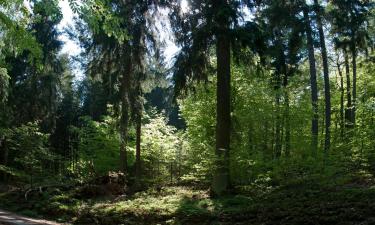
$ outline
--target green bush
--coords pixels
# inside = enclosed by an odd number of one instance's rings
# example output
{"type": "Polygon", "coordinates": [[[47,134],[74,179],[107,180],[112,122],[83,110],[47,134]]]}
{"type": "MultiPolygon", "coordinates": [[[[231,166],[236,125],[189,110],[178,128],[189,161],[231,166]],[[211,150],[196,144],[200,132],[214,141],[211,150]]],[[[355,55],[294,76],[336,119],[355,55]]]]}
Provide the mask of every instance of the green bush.
{"type": "Polygon", "coordinates": [[[119,156],[118,158],[120,143],[116,129],[115,120],[111,117],[105,117],[102,122],[94,121],[89,117],[80,117],[80,127],[72,127],[73,132],[77,134],[79,142],[78,143],[78,152],[79,158],[75,170],[78,176],[82,175],[82,177],[92,174],[105,174],[109,171],[117,170],[119,167],[119,156]]]}
{"type": "Polygon", "coordinates": [[[7,146],[9,151],[8,164],[15,176],[22,176],[22,174],[26,174],[29,178],[29,182],[41,182],[47,179],[52,175],[51,171],[53,168],[54,161],[56,157],[50,150],[48,143],[49,134],[41,132],[38,123],[29,123],[7,130],[6,135],[7,146]],[[19,169],[23,173],[18,173],[19,169]]]}

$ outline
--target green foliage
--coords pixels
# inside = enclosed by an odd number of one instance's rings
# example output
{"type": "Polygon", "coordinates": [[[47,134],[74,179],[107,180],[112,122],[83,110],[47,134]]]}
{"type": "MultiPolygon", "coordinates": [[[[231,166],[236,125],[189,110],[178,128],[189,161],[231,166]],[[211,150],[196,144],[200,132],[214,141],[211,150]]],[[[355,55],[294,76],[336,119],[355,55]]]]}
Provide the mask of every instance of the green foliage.
{"type": "Polygon", "coordinates": [[[216,109],[215,102],[215,89],[213,84],[209,83],[207,88],[202,84],[198,86],[194,94],[185,99],[179,101],[182,116],[186,122],[187,128],[185,132],[185,144],[182,146],[187,155],[186,158],[186,165],[188,168],[188,173],[183,176],[183,180],[197,182],[208,181],[211,176],[214,156],[215,134],[215,113],[216,109]]]}
{"type": "Polygon", "coordinates": [[[38,123],[28,123],[28,124],[13,128],[6,131],[5,138],[8,144],[9,152],[9,159],[8,159],[10,167],[16,171],[14,175],[20,175],[24,174],[28,175],[31,183],[38,182],[42,182],[50,177],[50,167],[53,163],[56,158],[54,154],[50,150],[48,145],[48,141],[49,135],[41,132],[38,123]],[[22,171],[22,173],[18,172],[17,171],[22,171]]]}
{"type": "MultiPolygon", "coordinates": [[[[266,70],[258,70],[257,66],[233,65],[232,88],[232,116],[231,173],[234,182],[243,183],[248,183],[257,179],[258,175],[267,172],[271,166],[263,162],[272,161],[274,157],[274,150],[271,142],[275,141],[273,131],[276,109],[274,100],[276,92],[270,88],[271,74],[266,70]]],[[[188,161],[192,173],[197,175],[201,173],[205,174],[205,179],[209,178],[212,171],[212,166],[214,149],[215,131],[215,106],[216,92],[214,83],[216,82],[213,77],[207,84],[198,85],[194,92],[189,95],[186,99],[180,101],[181,113],[186,122],[187,126],[186,132],[188,161]]],[[[305,115],[310,115],[309,102],[308,100],[309,94],[303,87],[299,87],[295,84],[306,80],[307,72],[301,77],[293,77],[290,82],[290,110],[289,108],[292,128],[291,135],[292,150],[294,157],[300,158],[306,153],[306,149],[302,147],[308,145],[308,117],[305,115]]],[[[282,104],[281,111],[285,110],[285,106],[282,104]]]]}
{"type": "Polygon", "coordinates": [[[100,33],[102,31],[109,37],[114,37],[119,43],[123,43],[130,39],[128,32],[128,30],[123,28],[122,25],[127,22],[125,17],[121,17],[118,13],[119,13],[118,7],[114,7],[106,1],[100,0],[88,0],[90,1],[85,1],[83,5],[79,8],[80,17],[85,21],[92,30],[93,33],[96,34],[100,33]]]}
{"type": "Polygon", "coordinates": [[[292,186],[276,189],[266,195],[252,195],[251,197],[242,195],[228,196],[217,198],[210,198],[207,191],[191,189],[187,187],[167,187],[160,191],[150,190],[138,193],[125,200],[117,201],[100,200],[94,201],[80,201],[75,198],[72,190],[64,190],[52,187],[42,194],[35,194],[26,202],[23,195],[15,192],[10,194],[0,194],[0,206],[33,215],[44,215],[53,219],[60,218],[59,221],[71,222],[75,224],[165,224],[232,224],[233,222],[241,224],[276,224],[281,223],[296,225],[307,222],[313,224],[356,224],[360,222],[371,224],[375,206],[371,201],[375,196],[374,188],[354,187],[346,186],[337,189],[316,185],[309,184],[292,186]]]}
{"type": "Polygon", "coordinates": [[[6,68],[0,68],[0,104],[4,103],[6,101],[8,94],[8,90],[9,80],[10,78],[7,72],[6,68]]]}
{"type": "MultiPolygon", "coordinates": [[[[73,133],[76,133],[79,141],[77,151],[78,151],[79,159],[75,164],[73,169],[71,164],[70,170],[75,171],[77,176],[84,178],[85,174],[89,174],[93,175],[100,174],[105,174],[109,171],[118,170],[119,166],[119,159],[118,159],[120,144],[116,118],[112,116],[105,116],[102,121],[95,121],[88,117],[81,117],[79,127],[73,127],[73,133]]],[[[172,166],[174,171],[179,163],[183,163],[183,159],[184,153],[180,147],[181,139],[175,128],[167,124],[166,117],[153,111],[145,115],[144,119],[145,123],[142,127],[141,147],[142,167],[147,178],[153,179],[159,181],[168,179],[171,172],[170,166],[172,166]]],[[[135,156],[134,127],[130,131],[127,151],[128,159],[128,163],[131,168],[134,164],[135,156]]]]}
{"type": "Polygon", "coordinates": [[[2,30],[2,34],[0,38],[0,43],[4,44],[8,47],[0,49],[0,64],[1,66],[3,54],[9,54],[11,53],[16,55],[21,54],[25,49],[31,52],[29,60],[32,61],[37,62],[41,55],[41,51],[40,47],[32,33],[27,30],[27,28],[30,18],[30,13],[23,4],[23,1],[13,1],[3,0],[0,4],[1,7],[0,12],[0,27],[2,30]]]}
{"type": "Polygon", "coordinates": [[[167,119],[161,114],[156,113],[153,109],[151,112],[147,114],[144,119],[145,123],[142,127],[141,148],[142,162],[147,176],[156,180],[163,181],[168,180],[168,178],[172,172],[171,170],[177,170],[178,165],[183,163],[184,151],[181,147],[182,140],[181,135],[177,133],[176,128],[167,124],[167,119]]]}
{"type": "MultiPolygon", "coordinates": [[[[37,193],[31,192],[28,203],[18,194],[0,194],[0,205],[11,205],[24,214],[35,216],[46,214],[84,224],[161,223],[188,224],[243,223],[266,224],[311,224],[372,223],[375,205],[368,200],[374,197],[375,178],[375,84],[373,4],[367,0],[333,0],[322,6],[322,14],[327,42],[351,52],[348,66],[342,61],[341,52],[335,53],[328,44],[329,56],[340,68],[329,65],[332,104],[331,147],[329,152],[323,152],[325,116],[322,77],[318,75],[319,109],[319,143],[316,155],[310,153],[311,121],[312,111],[309,72],[304,19],[311,18],[312,37],[317,35],[317,13],[307,1],[171,1],[69,0],[70,4],[79,17],[76,21],[76,34],[68,33],[77,38],[84,50],[80,58],[85,75],[84,81],[75,80],[68,56],[58,54],[63,45],[58,27],[63,17],[58,0],[33,0],[31,5],[32,13],[22,6],[23,1],[0,0],[0,179],[13,182],[26,181],[41,184],[59,181],[75,181],[85,187],[96,181],[95,177],[120,169],[120,144],[127,153],[127,196],[105,196],[106,200],[92,198],[77,200],[81,191],[78,187],[46,188],[37,193]],[[235,195],[216,198],[209,198],[208,185],[221,162],[215,155],[216,126],[217,88],[215,45],[225,35],[232,63],[230,67],[231,127],[218,134],[230,134],[229,173],[235,195]],[[166,25],[154,18],[169,13],[176,44],[181,48],[172,69],[163,68],[159,37],[166,25]],[[171,113],[172,92],[187,91],[176,102],[187,125],[181,129],[171,126],[165,115],[171,113]],[[357,69],[357,101],[348,102],[346,94],[353,93],[352,78],[355,65],[357,69]],[[136,167],[135,150],[139,124],[141,124],[140,171],[136,167]],[[356,113],[355,124],[350,128],[342,119],[353,108],[356,113]],[[144,108],[143,92],[150,92],[147,104],[144,108]],[[133,177],[139,178],[139,187],[132,186],[133,177]],[[170,187],[166,184],[189,185],[193,187],[170,187]],[[188,2],[189,11],[180,7],[183,2],[188,2]],[[151,186],[148,190],[137,193],[138,188],[145,189],[151,186]],[[168,10],[160,10],[162,6],[170,6],[168,10]],[[333,76],[342,69],[340,77],[333,76]],[[305,18],[300,12],[306,9],[305,18]],[[175,73],[172,82],[170,72],[175,73]],[[349,67],[347,78],[345,66],[349,67]]],[[[321,71],[322,60],[317,56],[317,70],[321,71]]],[[[95,184],[99,190],[112,187],[108,185],[95,184]]]]}
{"type": "Polygon", "coordinates": [[[102,122],[93,121],[90,117],[82,117],[80,120],[81,127],[72,127],[73,131],[77,133],[79,142],[78,145],[78,152],[80,161],[78,163],[77,172],[81,173],[96,174],[105,174],[109,171],[117,170],[119,164],[118,155],[120,143],[115,128],[115,119],[106,116],[102,122]]]}

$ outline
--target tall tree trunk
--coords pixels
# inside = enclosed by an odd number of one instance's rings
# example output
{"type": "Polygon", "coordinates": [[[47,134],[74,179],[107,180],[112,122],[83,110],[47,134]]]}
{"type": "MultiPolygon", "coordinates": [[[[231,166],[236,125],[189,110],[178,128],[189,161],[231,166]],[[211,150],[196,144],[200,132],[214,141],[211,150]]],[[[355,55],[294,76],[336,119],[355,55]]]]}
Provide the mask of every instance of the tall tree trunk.
{"type": "Polygon", "coordinates": [[[317,153],[318,145],[318,134],[319,130],[318,119],[319,114],[318,107],[318,92],[317,85],[316,66],[316,62],[314,52],[313,40],[312,35],[311,25],[308,10],[305,6],[303,11],[304,15],[305,21],[307,40],[308,53],[310,72],[311,97],[312,101],[312,124],[311,128],[312,134],[311,148],[314,155],[317,153]]]}
{"type": "Polygon", "coordinates": [[[269,150],[268,145],[269,142],[268,137],[268,131],[269,127],[268,129],[269,123],[268,125],[268,120],[265,119],[264,122],[263,127],[264,131],[263,146],[263,158],[264,160],[269,159],[271,158],[269,156],[272,154],[269,154],[269,150]]]}
{"type": "Polygon", "coordinates": [[[285,109],[284,113],[285,121],[285,156],[288,157],[290,156],[291,141],[290,140],[291,134],[289,110],[290,112],[290,109],[289,91],[285,86],[284,94],[284,105],[285,109]]]}
{"type": "MultiPolygon", "coordinates": [[[[127,143],[128,135],[129,115],[129,104],[128,97],[123,95],[122,104],[120,128],[120,135],[121,139],[120,148],[120,169],[123,173],[127,172],[127,143]]],[[[127,94],[122,94],[125,95],[127,94]]]]}
{"type": "Polygon", "coordinates": [[[288,74],[284,51],[280,51],[281,57],[282,68],[283,78],[283,84],[284,104],[284,112],[285,132],[285,156],[289,158],[290,152],[290,145],[291,147],[290,139],[291,135],[290,134],[290,117],[289,119],[290,103],[289,97],[288,82],[289,74],[288,74]]]}
{"type": "Polygon", "coordinates": [[[352,118],[351,120],[353,124],[353,126],[355,126],[356,118],[356,92],[357,74],[357,70],[356,59],[357,55],[356,52],[356,48],[354,44],[353,45],[351,50],[352,52],[352,71],[353,75],[352,100],[352,118]]]}
{"type": "Polygon", "coordinates": [[[280,106],[280,89],[279,87],[276,91],[275,101],[276,105],[276,115],[275,134],[275,157],[276,159],[280,158],[282,149],[281,130],[281,125],[280,106]]]}
{"type": "MultiPolygon", "coordinates": [[[[215,172],[213,179],[212,189],[214,194],[219,196],[225,194],[230,187],[229,166],[230,137],[231,121],[230,113],[231,109],[230,105],[230,79],[231,75],[230,66],[230,41],[228,32],[229,26],[229,20],[226,18],[220,18],[219,23],[220,28],[217,32],[216,39],[217,73],[217,102],[216,135],[216,154],[217,160],[215,172]]],[[[228,4],[226,0],[219,1],[215,1],[218,12],[228,4]]]]}
{"type": "Polygon", "coordinates": [[[112,99],[112,71],[111,60],[112,62],[111,52],[109,52],[107,57],[108,57],[107,61],[106,70],[107,75],[109,79],[108,84],[109,95],[108,97],[111,101],[112,99]]]}
{"type": "Polygon", "coordinates": [[[324,80],[325,100],[325,138],[324,149],[326,154],[327,154],[330,148],[330,137],[331,115],[331,105],[330,84],[329,75],[328,60],[326,46],[325,39],[322,22],[322,16],[319,3],[318,0],[314,0],[315,8],[316,8],[317,22],[318,27],[321,50],[323,65],[324,80]]]}
{"type": "MultiPolygon", "coordinates": [[[[130,115],[129,116],[130,106],[130,98],[129,94],[130,88],[130,74],[132,69],[131,60],[128,52],[126,56],[125,55],[125,59],[124,66],[125,68],[122,75],[121,84],[121,105],[120,132],[121,141],[120,146],[120,170],[125,173],[127,172],[127,149],[128,131],[130,115]]],[[[124,53],[126,54],[126,50],[124,53]]]]}
{"type": "Polygon", "coordinates": [[[139,111],[136,120],[136,157],[135,168],[136,182],[134,183],[138,184],[140,182],[141,174],[141,135],[142,117],[142,111],[139,111]]]}
{"type": "Polygon", "coordinates": [[[337,62],[337,67],[340,79],[340,136],[343,141],[344,135],[344,127],[345,123],[344,118],[344,84],[343,75],[340,66],[339,62],[337,62]]]}
{"type": "Polygon", "coordinates": [[[287,81],[286,64],[284,52],[284,47],[282,43],[282,36],[281,32],[277,29],[276,28],[275,32],[277,36],[276,39],[277,46],[279,47],[279,54],[277,58],[276,73],[275,71],[276,78],[276,82],[275,86],[276,92],[276,134],[275,156],[276,158],[280,158],[282,153],[283,139],[283,131],[285,114],[281,117],[281,109],[280,104],[281,92],[283,92],[285,96],[285,90],[287,85],[287,81]]]}
{"type": "MultiPolygon", "coordinates": [[[[2,150],[2,160],[1,164],[5,166],[9,165],[8,164],[9,153],[9,149],[7,145],[7,141],[5,136],[2,140],[2,137],[0,137],[0,153],[2,150]]],[[[6,173],[3,173],[3,175],[0,179],[0,180],[7,181],[7,177],[8,177],[6,173]]]]}
{"type": "Polygon", "coordinates": [[[346,123],[345,123],[347,128],[352,128],[353,123],[352,118],[352,103],[351,92],[350,71],[348,55],[346,49],[344,49],[344,60],[345,66],[346,82],[346,86],[347,102],[347,106],[345,112],[345,117],[346,123]]]}

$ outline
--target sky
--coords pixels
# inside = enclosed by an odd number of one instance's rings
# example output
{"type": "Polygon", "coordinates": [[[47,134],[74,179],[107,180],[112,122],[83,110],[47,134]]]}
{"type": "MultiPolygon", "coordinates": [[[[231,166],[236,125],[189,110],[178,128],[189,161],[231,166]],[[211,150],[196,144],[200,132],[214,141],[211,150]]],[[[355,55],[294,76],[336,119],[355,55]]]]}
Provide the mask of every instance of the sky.
{"type": "MultiPolygon", "coordinates": [[[[59,6],[63,15],[63,19],[58,26],[58,28],[61,33],[59,38],[64,44],[61,50],[60,54],[67,54],[70,56],[76,56],[80,54],[82,50],[79,45],[79,44],[69,38],[67,34],[64,33],[64,30],[70,26],[74,26],[74,14],[71,9],[69,5],[68,0],[59,0],[59,6]]],[[[160,33],[160,37],[165,43],[165,48],[163,49],[164,53],[165,61],[167,66],[172,66],[174,56],[178,53],[179,49],[175,44],[172,39],[170,33],[166,32],[160,33]]],[[[78,66],[74,69],[77,79],[83,79],[83,72],[78,66]]],[[[187,0],[181,0],[182,11],[185,12],[189,9],[188,5],[187,0]]],[[[29,0],[24,0],[24,4],[31,12],[30,4],[29,0]]],[[[166,20],[168,11],[163,11],[161,20],[166,20]]],[[[163,26],[162,24],[158,26],[163,26]]]]}
{"type": "MultiPolygon", "coordinates": [[[[63,16],[63,18],[61,22],[58,27],[61,31],[62,31],[70,25],[73,25],[74,14],[71,9],[69,5],[68,0],[60,0],[59,2],[59,6],[61,9],[63,16]]],[[[61,53],[66,54],[68,54],[72,56],[78,55],[81,51],[81,50],[78,44],[68,38],[68,36],[64,34],[60,34],[60,40],[64,42],[64,45],[61,51],[61,53]]],[[[165,41],[166,45],[164,51],[165,56],[166,60],[167,63],[173,61],[172,59],[174,56],[179,50],[179,49],[168,36],[168,34],[163,33],[165,34],[161,34],[161,38],[165,41]]],[[[186,9],[188,8],[186,0],[182,0],[182,6],[186,9]]]]}
{"type": "MultiPolygon", "coordinates": [[[[62,31],[70,25],[73,25],[73,19],[74,15],[69,5],[67,0],[60,0],[59,2],[59,6],[61,9],[63,16],[63,18],[58,27],[59,30],[62,31]]],[[[71,40],[70,40],[66,34],[62,33],[60,36],[60,40],[64,42],[64,45],[61,51],[61,53],[66,54],[68,54],[72,56],[77,55],[79,54],[81,50],[78,44],[71,40]]]]}

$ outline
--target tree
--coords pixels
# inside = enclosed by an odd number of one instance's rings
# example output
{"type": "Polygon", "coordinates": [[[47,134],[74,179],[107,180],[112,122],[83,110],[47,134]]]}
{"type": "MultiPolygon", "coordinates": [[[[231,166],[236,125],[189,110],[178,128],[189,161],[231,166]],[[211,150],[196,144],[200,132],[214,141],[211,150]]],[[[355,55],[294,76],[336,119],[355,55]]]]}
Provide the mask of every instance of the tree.
{"type": "Polygon", "coordinates": [[[283,1],[264,1],[261,5],[262,9],[258,21],[260,28],[264,33],[262,38],[265,46],[257,50],[258,54],[265,59],[263,63],[266,66],[271,66],[274,70],[274,75],[272,78],[272,84],[275,91],[276,116],[275,127],[275,157],[278,158],[281,156],[283,145],[282,140],[284,139],[281,134],[285,132],[285,154],[287,157],[290,153],[291,144],[290,140],[291,132],[289,112],[290,107],[289,96],[289,81],[291,77],[297,73],[301,58],[299,55],[302,48],[302,34],[304,30],[303,25],[298,17],[298,13],[299,7],[291,2],[283,1]],[[282,116],[280,102],[283,101],[284,112],[282,116]],[[286,13],[280,14],[281,11],[286,13]]]}
{"type": "Polygon", "coordinates": [[[143,105],[143,95],[142,84],[146,77],[145,70],[145,59],[151,55],[158,55],[158,43],[152,18],[158,11],[159,4],[155,2],[143,1],[116,1],[110,3],[106,1],[87,1],[81,10],[81,16],[92,32],[92,42],[88,44],[87,52],[95,57],[89,64],[92,75],[99,75],[103,81],[109,82],[109,86],[105,88],[114,98],[106,100],[113,102],[117,109],[120,115],[119,128],[121,138],[120,153],[120,170],[126,172],[128,167],[127,162],[127,147],[129,128],[133,121],[137,128],[137,160],[136,164],[137,172],[137,181],[140,175],[140,166],[141,128],[143,105]],[[116,90],[115,83],[119,86],[119,90],[116,94],[116,90]],[[107,71],[103,71],[103,66],[107,67],[107,71]],[[99,9],[93,11],[92,8],[99,9]],[[103,73],[107,72],[106,76],[103,73]]]}
{"type": "Polygon", "coordinates": [[[217,82],[216,134],[216,145],[215,152],[217,157],[216,168],[213,176],[212,187],[214,195],[221,195],[228,191],[230,187],[229,168],[229,159],[231,128],[231,102],[230,91],[231,87],[230,83],[231,67],[231,38],[232,26],[237,26],[237,2],[232,2],[226,0],[212,1],[190,1],[189,11],[183,12],[179,4],[173,5],[173,11],[171,14],[172,28],[175,34],[177,40],[177,44],[181,46],[181,52],[176,58],[174,76],[175,88],[178,92],[185,87],[191,85],[192,80],[207,80],[207,70],[209,66],[210,48],[215,45],[217,82]]]}
{"type": "Polygon", "coordinates": [[[326,47],[325,38],[322,22],[323,12],[318,0],[314,0],[314,4],[318,29],[320,46],[321,50],[323,65],[324,82],[325,104],[325,142],[324,149],[327,154],[330,148],[330,137],[331,115],[331,105],[330,86],[329,73],[328,62],[327,51],[326,47]]]}
{"type": "Polygon", "coordinates": [[[60,75],[62,74],[61,64],[58,56],[62,43],[58,38],[59,33],[56,26],[61,21],[62,17],[57,1],[49,0],[33,1],[33,14],[27,31],[33,34],[33,38],[36,42],[40,50],[38,60],[28,60],[34,56],[33,51],[26,49],[16,54],[10,54],[4,59],[8,67],[8,73],[11,79],[10,86],[9,102],[13,102],[9,107],[13,112],[16,118],[11,122],[14,124],[20,124],[31,121],[40,120],[43,131],[47,132],[53,131],[55,127],[55,115],[59,98],[60,75]]]}
{"type": "Polygon", "coordinates": [[[347,56],[347,50],[351,54],[352,62],[352,91],[352,98],[350,103],[347,105],[351,107],[346,111],[350,114],[348,117],[350,125],[355,125],[357,95],[357,58],[359,50],[366,49],[366,47],[369,37],[367,29],[369,25],[368,21],[371,14],[371,9],[374,4],[368,0],[336,0],[330,1],[331,7],[330,14],[332,22],[333,28],[332,30],[335,36],[335,43],[338,48],[342,48],[347,56]]]}
{"type": "Polygon", "coordinates": [[[312,108],[312,113],[313,113],[312,117],[311,126],[312,138],[311,145],[312,153],[315,154],[317,153],[318,143],[318,134],[319,130],[318,126],[318,118],[319,114],[318,107],[318,89],[317,85],[316,66],[316,62],[314,52],[313,36],[312,32],[310,19],[308,6],[304,4],[303,8],[303,12],[305,23],[305,29],[307,41],[308,55],[310,71],[311,98],[312,108]]]}
{"type": "Polygon", "coordinates": [[[30,62],[38,63],[41,56],[41,51],[40,47],[32,33],[27,29],[30,16],[26,9],[22,5],[23,2],[19,0],[15,1],[4,0],[0,2],[0,46],[2,46],[0,53],[0,104],[3,109],[0,113],[0,126],[9,125],[12,119],[11,106],[7,104],[8,97],[12,94],[11,78],[12,74],[9,72],[12,68],[12,62],[9,62],[9,58],[14,58],[22,54],[26,51],[29,52],[27,59],[30,62]]]}
{"type": "Polygon", "coordinates": [[[231,87],[230,82],[231,73],[230,69],[231,59],[231,51],[229,33],[230,21],[229,14],[232,10],[226,0],[222,0],[214,2],[213,6],[216,16],[217,29],[215,33],[216,41],[217,73],[217,107],[216,111],[217,115],[216,130],[216,154],[218,158],[217,161],[217,170],[214,175],[212,188],[215,194],[220,194],[227,191],[230,185],[229,170],[229,159],[231,128],[231,115],[230,117],[231,107],[230,91],[231,87]]]}

